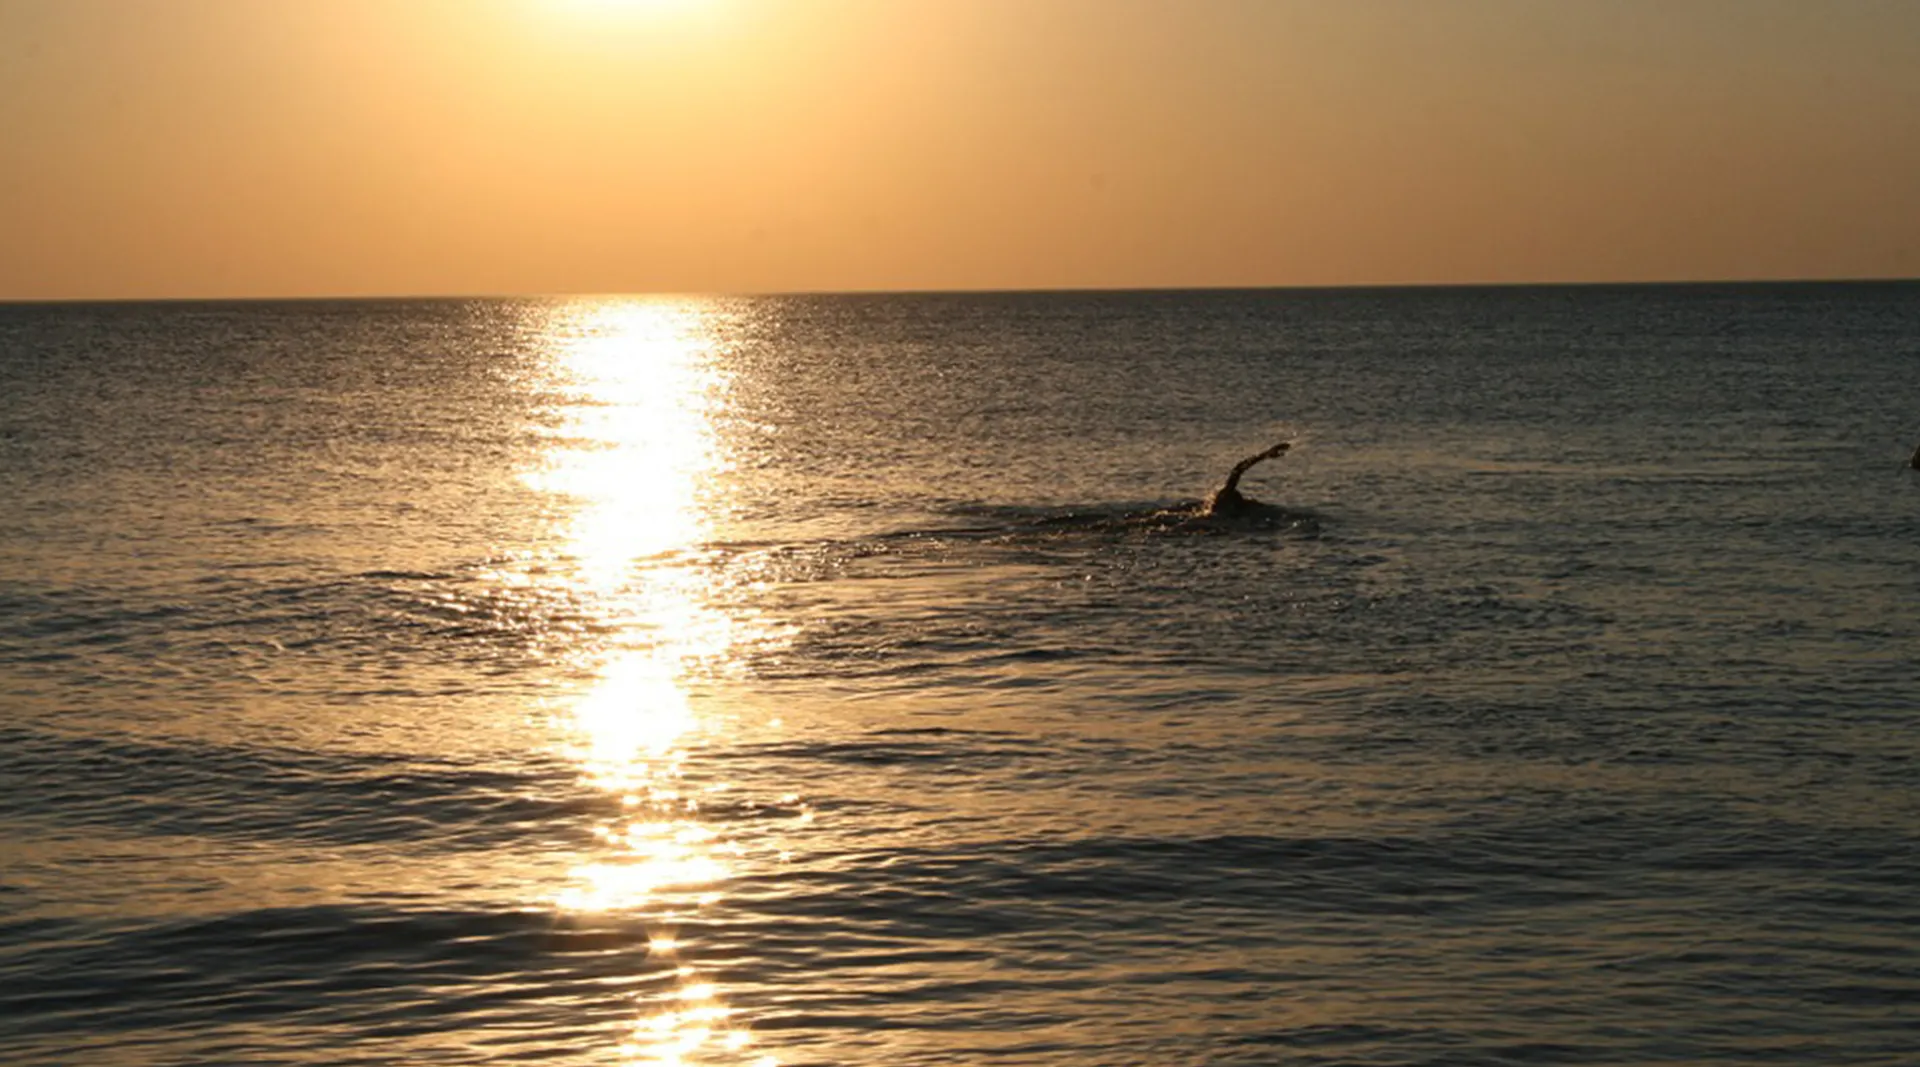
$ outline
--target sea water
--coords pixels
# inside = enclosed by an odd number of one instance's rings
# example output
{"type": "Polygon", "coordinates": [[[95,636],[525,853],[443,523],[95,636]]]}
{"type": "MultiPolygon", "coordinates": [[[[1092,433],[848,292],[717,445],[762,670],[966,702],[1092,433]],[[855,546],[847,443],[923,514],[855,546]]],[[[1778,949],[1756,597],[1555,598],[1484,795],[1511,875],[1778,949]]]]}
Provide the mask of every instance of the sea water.
{"type": "Polygon", "coordinates": [[[1920,1061],[1920,479],[1920,284],[0,306],[0,1059],[19,1064],[1905,1064],[1920,1061]],[[1190,511],[1235,461],[1282,439],[1295,445],[1241,483],[1267,506],[1250,521],[1196,521],[1190,511]]]}

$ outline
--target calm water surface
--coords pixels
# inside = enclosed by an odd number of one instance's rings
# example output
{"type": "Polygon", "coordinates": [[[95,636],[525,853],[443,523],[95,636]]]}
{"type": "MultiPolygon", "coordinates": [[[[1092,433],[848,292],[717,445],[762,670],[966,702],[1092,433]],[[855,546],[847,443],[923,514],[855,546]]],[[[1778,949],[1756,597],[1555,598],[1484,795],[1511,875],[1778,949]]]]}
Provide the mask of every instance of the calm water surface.
{"type": "Polygon", "coordinates": [[[1920,475],[1904,466],[1920,435],[1920,285],[1803,286],[0,307],[0,1058],[10,1063],[163,1064],[1910,1064],[1920,1046],[1920,475]],[[1282,437],[1297,444],[1243,485],[1272,506],[1254,523],[1198,523],[1179,516],[1238,458],[1282,437]]]}

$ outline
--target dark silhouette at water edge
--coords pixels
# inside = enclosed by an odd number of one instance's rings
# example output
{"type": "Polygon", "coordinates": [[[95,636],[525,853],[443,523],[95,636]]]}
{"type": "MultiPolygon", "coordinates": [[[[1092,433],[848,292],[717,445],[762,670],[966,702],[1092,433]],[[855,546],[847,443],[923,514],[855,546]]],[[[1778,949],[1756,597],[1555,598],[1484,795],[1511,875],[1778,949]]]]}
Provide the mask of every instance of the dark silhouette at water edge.
{"type": "Polygon", "coordinates": [[[1238,484],[1243,475],[1254,466],[1289,450],[1292,443],[1283,441],[1261,452],[1243,459],[1233,467],[1223,484],[1206,499],[1201,508],[1201,515],[1211,518],[1231,518],[1245,515],[1262,506],[1239,492],[1238,484]]]}

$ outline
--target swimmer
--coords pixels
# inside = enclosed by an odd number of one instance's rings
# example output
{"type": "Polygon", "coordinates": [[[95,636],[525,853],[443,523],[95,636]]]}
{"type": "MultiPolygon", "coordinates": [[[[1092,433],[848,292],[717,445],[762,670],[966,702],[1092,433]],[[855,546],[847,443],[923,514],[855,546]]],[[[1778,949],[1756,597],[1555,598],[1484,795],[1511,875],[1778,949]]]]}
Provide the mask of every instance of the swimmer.
{"type": "Polygon", "coordinates": [[[1281,442],[1266,450],[1242,460],[1233,467],[1222,486],[1209,496],[1203,505],[1201,515],[1212,518],[1226,518],[1247,514],[1260,505],[1239,493],[1237,486],[1240,479],[1248,470],[1259,463],[1288,451],[1291,446],[1291,442],[1281,442]]]}

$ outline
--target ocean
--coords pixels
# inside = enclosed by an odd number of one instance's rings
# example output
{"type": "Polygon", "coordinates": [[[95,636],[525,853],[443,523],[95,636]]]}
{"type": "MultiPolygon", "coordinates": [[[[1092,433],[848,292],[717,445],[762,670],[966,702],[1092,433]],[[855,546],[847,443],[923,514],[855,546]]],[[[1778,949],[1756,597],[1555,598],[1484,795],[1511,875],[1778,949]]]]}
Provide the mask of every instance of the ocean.
{"type": "Polygon", "coordinates": [[[1920,283],[1518,288],[0,305],[0,1060],[10,1064],[1114,1065],[1915,1064],[1920,1058],[1920,479],[1920,283]],[[1194,510],[1237,460],[1284,439],[1293,449],[1246,474],[1250,516],[1207,519],[1194,510]]]}

